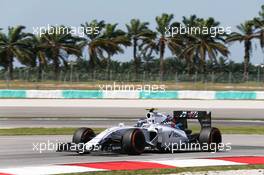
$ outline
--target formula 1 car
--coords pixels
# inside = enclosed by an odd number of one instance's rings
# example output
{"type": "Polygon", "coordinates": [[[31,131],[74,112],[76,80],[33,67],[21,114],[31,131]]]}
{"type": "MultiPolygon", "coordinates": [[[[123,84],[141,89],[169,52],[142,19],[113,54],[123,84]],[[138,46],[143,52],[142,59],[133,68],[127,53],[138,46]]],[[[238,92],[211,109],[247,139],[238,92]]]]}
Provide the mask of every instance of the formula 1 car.
{"type": "Polygon", "coordinates": [[[173,116],[163,114],[155,111],[156,109],[152,108],[148,110],[145,118],[140,120],[133,126],[125,126],[122,122],[118,126],[109,128],[96,135],[92,129],[88,128],[78,128],[73,135],[72,143],[59,143],[57,149],[58,152],[67,151],[82,153],[87,153],[101,151],[123,153],[131,155],[138,155],[149,149],[151,150],[168,151],[171,147],[181,143],[189,144],[193,143],[201,145],[206,144],[218,144],[222,142],[222,138],[220,130],[211,126],[211,112],[203,111],[173,111],[173,116]],[[200,132],[192,134],[192,131],[188,129],[187,120],[189,119],[198,119],[201,126],[200,132]]]}

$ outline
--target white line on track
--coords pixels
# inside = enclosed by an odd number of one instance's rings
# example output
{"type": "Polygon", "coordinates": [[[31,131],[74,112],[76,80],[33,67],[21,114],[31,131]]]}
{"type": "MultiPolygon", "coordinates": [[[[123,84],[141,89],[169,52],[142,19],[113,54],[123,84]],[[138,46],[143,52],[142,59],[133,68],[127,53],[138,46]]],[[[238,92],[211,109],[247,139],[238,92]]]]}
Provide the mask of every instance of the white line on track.
{"type": "Polygon", "coordinates": [[[156,106],[154,107],[171,108],[200,108],[207,109],[205,108],[230,109],[234,108],[241,109],[264,109],[264,101],[242,100],[121,100],[99,99],[0,99],[0,107],[135,107],[146,108],[156,106]]]}

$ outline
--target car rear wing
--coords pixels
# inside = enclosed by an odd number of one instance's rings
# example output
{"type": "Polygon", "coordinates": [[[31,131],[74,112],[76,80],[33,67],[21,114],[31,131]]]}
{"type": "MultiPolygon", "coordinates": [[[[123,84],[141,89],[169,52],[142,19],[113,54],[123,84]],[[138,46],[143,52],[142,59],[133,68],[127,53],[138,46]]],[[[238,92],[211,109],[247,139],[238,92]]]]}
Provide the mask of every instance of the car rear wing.
{"type": "Polygon", "coordinates": [[[173,116],[176,123],[177,124],[181,123],[183,125],[183,129],[187,129],[188,128],[187,119],[198,119],[199,122],[201,126],[201,128],[211,127],[211,112],[205,111],[173,111],[173,116]]]}

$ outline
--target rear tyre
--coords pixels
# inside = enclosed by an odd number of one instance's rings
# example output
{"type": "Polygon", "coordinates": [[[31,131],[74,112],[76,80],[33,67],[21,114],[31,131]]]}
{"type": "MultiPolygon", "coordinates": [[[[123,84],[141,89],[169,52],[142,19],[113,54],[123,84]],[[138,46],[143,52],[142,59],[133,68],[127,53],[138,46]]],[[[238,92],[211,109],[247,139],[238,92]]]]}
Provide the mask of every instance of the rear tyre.
{"type": "Polygon", "coordinates": [[[205,148],[209,148],[207,149],[202,151],[214,151],[212,150],[218,151],[218,146],[222,141],[222,136],[220,130],[217,128],[213,127],[211,128],[203,128],[200,133],[199,138],[199,142],[202,146],[202,149],[205,145],[205,148]]]}
{"type": "Polygon", "coordinates": [[[123,135],[122,140],[122,149],[124,153],[131,155],[139,155],[144,152],[145,148],[145,137],[143,133],[140,129],[132,129],[130,130],[129,130],[123,135]]]}

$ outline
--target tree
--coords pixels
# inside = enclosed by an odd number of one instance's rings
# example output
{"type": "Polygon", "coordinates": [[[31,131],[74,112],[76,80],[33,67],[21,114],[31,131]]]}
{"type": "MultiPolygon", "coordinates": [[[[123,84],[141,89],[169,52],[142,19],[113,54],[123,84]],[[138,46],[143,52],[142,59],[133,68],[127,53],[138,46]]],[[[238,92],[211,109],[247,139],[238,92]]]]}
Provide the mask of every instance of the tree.
{"type": "Polygon", "coordinates": [[[260,45],[263,50],[264,46],[264,5],[261,6],[261,11],[259,12],[259,16],[253,19],[254,26],[256,30],[255,32],[256,34],[257,39],[260,41],[260,45]]]}
{"type": "Polygon", "coordinates": [[[133,55],[135,70],[136,79],[138,78],[139,68],[140,68],[141,60],[140,54],[138,51],[141,49],[138,47],[144,43],[143,41],[154,36],[152,35],[154,34],[148,27],[149,23],[147,22],[142,22],[138,19],[132,19],[129,24],[126,24],[127,32],[128,36],[130,39],[132,43],[133,51],[133,55]]]}
{"type": "Polygon", "coordinates": [[[172,23],[173,15],[171,14],[166,14],[164,13],[160,16],[156,17],[156,21],[157,25],[156,29],[159,35],[158,34],[157,41],[158,39],[157,44],[160,56],[160,78],[161,82],[163,80],[164,72],[164,56],[166,47],[168,47],[171,51],[172,53],[176,54],[180,49],[182,47],[181,40],[178,36],[166,36],[166,29],[176,26],[178,26],[178,23],[172,23]]]}
{"type": "MultiPolygon", "coordinates": [[[[7,69],[7,64],[8,64],[6,60],[4,59],[4,55],[1,51],[0,54],[0,66],[5,67],[3,68],[7,69]]],[[[3,35],[3,33],[1,33],[2,28],[0,28],[0,35],[3,35]]]]}
{"type": "Polygon", "coordinates": [[[206,71],[206,58],[208,57],[213,60],[217,58],[217,56],[219,53],[224,56],[227,57],[229,53],[229,51],[227,47],[226,47],[224,43],[225,41],[224,37],[225,35],[216,31],[215,32],[215,36],[213,36],[211,32],[212,28],[216,28],[219,26],[219,22],[217,22],[212,18],[205,19],[199,18],[198,18],[194,15],[189,18],[184,18],[183,21],[186,27],[193,27],[197,28],[199,32],[188,33],[186,37],[185,46],[184,51],[183,49],[182,55],[190,60],[192,60],[200,62],[201,70],[201,71],[205,77],[206,71]],[[207,31],[208,32],[203,32],[203,31],[207,31]]]}
{"type": "Polygon", "coordinates": [[[43,68],[47,66],[47,53],[50,46],[49,45],[45,40],[44,37],[40,36],[34,36],[32,40],[32,45],[34,56],[38,63],[38,73],[37,78],[39,82],[42,78],[42,74],[43,68]]]}
{"type": "Polygon", "coordinates": [[[221,56],[217,59],[211,60],[211,59],[207,61],[207,63],[208,71],[212,73],[216,73],[225,72],[223,73],[229,72],[228,65],[229,64],[228,59],[222,56],[221,56]]]}
{"type": "Polygon", "coordinates": [[[8,28],[8,32],[7,34],[3,33],[0,33],[0,49],[1,61],[4,66],[5,69],[8,73],[8,77],[11,81],[13,78],[13,63],[15,58],[21,63],[25,65],[32,65],[34,64],[34,60],[32,58],[33,52],[32,54],[32,49],[30,43],[31,43],[32,35],[27,33],[22,32],[26,28],[23,26],[17,26],[15,27],[10,27],[8,28]]]}
{"type": "Polygon", "coordinates": [[[89,60],[89,64],[93,70],[97,64],[101,66],[101,60],[103,53],[106,49],[108,45],[102,37],[102,30],[103,30],[105,26],[105,22],[103,20],[98,22],[97,20],[94,20],[89,23],[87,21],[86,23],[81,25],[83,27],[92,29],[92,32],[84,30],[86,32],[84,32],[86,36],[85,40],[85,44],[88,48],[89,60]]]}
{"type": "Polygon", "coordinates": [[[110,71],[111,57],[116,54],[121,53],[125,52],[124,51],[122,47],[123,46],[130,46],[131,44],[131,43],[125,32],[119,29],[116,29],[116,28],[118,24],[107,24],[105,27],[105,29],[102,35],[102,37],[106,46],[104,49],[107,54],[107,66],[108,80],[110,80],[110,71]]]}
{"type": "Polygon", "coordinates": [[[82,48],[83,46],[81,42],[82,40],[81,38],[72,36],[69,31],[71,30],[64,26],[60,26],[58,27],[52,27],[56,30],[48,31],[42,36],[43,38],[43,46],[46,50],[46,54],[48,58],[48,59],[52,61],[54,70],[55,80],[58,80],[59,76],[60,65],[62,62],[67,69],[68,66],[68,60],[67,60],[69,55],[74,55],[78,57],[82,56],[82,48]]]}
{"type": "Polygon", "coordinates": [[[234,32],[228,37],[226,41],[229,42],[234,42],[239,41],[240,43],[243,42],[244,44],[244,72],[243,77],[244,81],[247,81],[248,79],[248,70],[250,59],[250,54],[252,51],[252,40],[257,37],[255,33],[255,31],[253,25],[254,24],[253,21],[249,20],[251,21],[246,21],[246,22],[237,26],[237,30],[238,28],[239,32],[234,32]]]}

